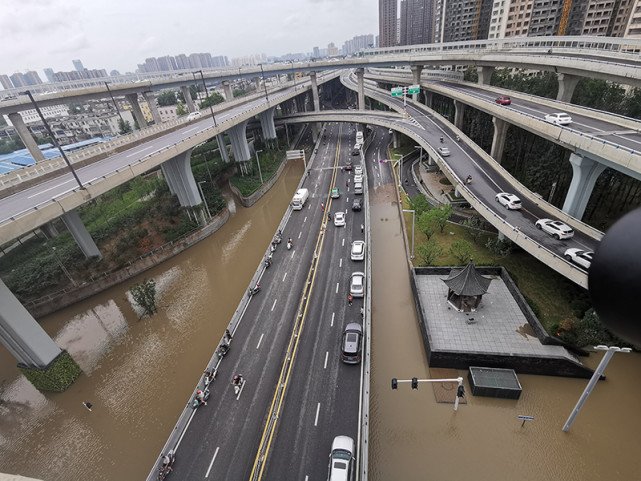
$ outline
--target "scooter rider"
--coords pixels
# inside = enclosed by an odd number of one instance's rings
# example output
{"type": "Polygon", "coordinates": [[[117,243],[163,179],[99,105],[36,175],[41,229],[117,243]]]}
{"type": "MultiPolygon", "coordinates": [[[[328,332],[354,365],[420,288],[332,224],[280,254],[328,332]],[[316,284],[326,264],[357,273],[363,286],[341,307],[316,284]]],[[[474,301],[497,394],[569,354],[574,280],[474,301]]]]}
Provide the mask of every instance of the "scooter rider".
{"type": "Polygon", "coordinates": [[[200,390],[198,390],[196,397],[199,403],[199,405],[202,404],[207,405],[207,403],[204,398],[205,396],[205,394],[200,390]]]}
{"type": "Polygon", "coordinates": [[[162,455],[161,459],[162,465],[161,469],[167,469],[171,471],[173,471],[173,467],[172,469],[170,465],[171,463],[171,458],[168,453],[163,455],[162,455]]]}
{"type": "Polygon", "coordinates": [[[472,180],[472,176],[470,175],[469,174],[466,180],[466,184],[470,184],[472,180]]]}

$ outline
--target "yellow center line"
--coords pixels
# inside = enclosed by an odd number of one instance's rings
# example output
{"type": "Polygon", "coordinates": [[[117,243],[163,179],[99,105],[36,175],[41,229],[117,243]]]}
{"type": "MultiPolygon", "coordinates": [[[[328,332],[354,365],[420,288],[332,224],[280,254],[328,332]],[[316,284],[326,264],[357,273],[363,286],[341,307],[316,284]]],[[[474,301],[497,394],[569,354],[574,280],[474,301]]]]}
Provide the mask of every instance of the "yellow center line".
{"type": "MultiPolygon", "coordinates": [[[[320,231],[315,246],[315,253],[308,274],[293,329],[274,394],[259,445],[258,451],[253,464],[250,480],[259,481],[262,477],[280,413],[286,389],[288,385],[304,322],[306,318],[311,293],[315,280],[317,271],[316,267],[320,258],[324,242],[326,219],[325,213],[323,212],[320,231]]],[[[337,177],[337,167],[340,155],[342,123],[339,127],[339,138],[334,163],[334,170],[327,197],[327,210],[331,205],[331,198],[330,194],[337,177]]]]}

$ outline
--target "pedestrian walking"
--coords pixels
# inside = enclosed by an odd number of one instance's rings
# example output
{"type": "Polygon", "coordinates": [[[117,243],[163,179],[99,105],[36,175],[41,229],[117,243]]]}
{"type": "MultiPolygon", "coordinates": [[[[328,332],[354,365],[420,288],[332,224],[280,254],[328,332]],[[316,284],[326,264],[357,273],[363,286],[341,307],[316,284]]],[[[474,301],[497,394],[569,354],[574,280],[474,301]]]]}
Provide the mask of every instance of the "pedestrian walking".
{"type": "Polygon", "coordinates": [[[364,308],[362,307],[361,306],[360,311],[361,317],[364,318],[364,308]]]}
{"type": "Polygon", "coordinates": [[[360,229],[361,227],[361,233],[365,232],[364,231],[364,224],[361,224],[360,229]]]}
{"type": "Polygon", "coordinates": [[[328,213],[327,216],[329,221],[331,221],[332,218],[331,213],[328,213]]]}
{"type": "Polygon", "coordinates": [[[324,213],[325,208],[324,203],[321,203],[321,209],[324,213]]]}
{"type": "Polygon", "coordinates": [[[353,298],[351,294],[348,297],[348,305],[351,306],[352,306],[353,302],[353,298]]]}

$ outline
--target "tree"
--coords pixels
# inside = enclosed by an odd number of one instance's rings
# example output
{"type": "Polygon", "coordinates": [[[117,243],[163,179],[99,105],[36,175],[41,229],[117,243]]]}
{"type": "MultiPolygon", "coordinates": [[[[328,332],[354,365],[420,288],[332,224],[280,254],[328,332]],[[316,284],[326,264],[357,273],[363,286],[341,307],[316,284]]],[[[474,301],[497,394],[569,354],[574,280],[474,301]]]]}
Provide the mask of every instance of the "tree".
{"type": "Polygon", "coordinates": [[[486,244],[486,248],[493,254],[494,260],[501,257],[505,257],[510,254],[513,250],[515,245],[512,241],[506,238],[502,240],[497,236],[489,239],[486,244]]]}
{"type": "Polygon", "coordinates": [[[234,98],[237,97],[244,95],[245,95],[246,92],[245,89],[234,89],[233,92],[233,96],[234,98]]]}
{"type": "Polygon", "coordinates": [[[189,113],[185,106],[183,102],[179,102],[177,103],[176,114],[179,116],[183,116],[188,114],[189,113]]]}
{"type": "Polygon", "coordinates": [[[485,230],[490,226],[482,217],[473,216],[462,222],[462,225],[468,227],[468,233],[472,238],[475,244],[477,244],[481,237],[482,237],[486,234],[485,230]]]}
{"type": "Polygon", "coordinates": [[[130,123],[128,122],[130,121],[126,121],[121,118],[118,121],[119,133],[122,135],[132,132],[132,128],[130,123]]]}
{"type": "Polygon", "coordinates": [[[143,315],[152,315],[157,311],[156,302],[156,282],[152,279],[145,279],[139,284],[135,284],[131,289],[131,293],[135,303],[144,310],[143,315]]]}
{"type": "Polygon", "coordinates": [[[417,224],[418,229],[425,234],[428,240],[435,234],[438,228],[438,224],[435,218],[433,213],[434,209],[424,212],[418,217],[417,224]]]}
{"type": "Polygon", "coordinates": [[[433,265],[431,264],[443,255],[444,248],[433,239],[429,239],[426,243],[422,244],[417,247],[417,252],[421,260],[427,265],[433,265]]]}
{"type": "Polygon", "coordinates": [[[452,244],[449,250],[450,254],[451,254],[463,264],[467,263],[470,259],[473,251],[472,246],[468,241],[464,240],[459,240],[452,244]]]}
{"type": "Polygon", "coordinates": [[[434,216],[437,224],[440,229],[440,232],[443,233],[445,227],[451,215],[452,211],[452,206],[448,204],[437,208],[430,209],[433,211],[435,211],[434,216]]]}
{"type": "Polygon", "coordinates": [[[177,101],[175,92],[173,91],[166,91],[157,96],[157,101],[159,106],[165,106],[176,105],[177,101]]]}
{"type": "Polygon", "coordinates": [[[430,205],[426,198],[424,194],[417,194],[417,195],[410,197],[409,201],[411,209],[415,210],[415,215],[419,215],[429,209],[430,205]]]}
{"type": "Polygon", "coordinates": [[[202,109],[210,106],[211,105],[216,105],[221,103],[225,101],[224,97],[218,92],[213,92],[209,97],[199,104],[200,109],[202,109]]]}

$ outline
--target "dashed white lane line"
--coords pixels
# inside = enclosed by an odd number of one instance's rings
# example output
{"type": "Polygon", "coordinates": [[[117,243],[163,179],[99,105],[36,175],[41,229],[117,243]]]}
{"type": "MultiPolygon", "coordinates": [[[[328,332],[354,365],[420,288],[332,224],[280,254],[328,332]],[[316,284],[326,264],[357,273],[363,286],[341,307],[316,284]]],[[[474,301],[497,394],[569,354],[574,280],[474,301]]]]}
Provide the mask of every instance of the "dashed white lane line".
{"type": "Polygon", "coordinates": [[[339,267],[342,267],[342,258],[340,258],[339,261],[339,267]]]}
{"type": "Polygon", "coordinates": [[[318,421],[320,409],[320,401],[317,405],[317,409],[315,419],[314,426],[316,426],[318,425],[318,421]]]}
{"type": "Polygon", "coordinates": [[[51,190],[59,187],[67,183],[72,182],[73,182],[73,179],[70,179],[66,181],[59,184],[57,184],[47,189],[38,191],[36,194],[29,196],[28,195],[28,199],[38,196],[51,190]]]}
{"type": "Polygon", "coordinates": [[[335,313],[332,313],[332,315],[330,327],[333,327],[335,315],[335,313]]]}
{"type": "Polygon", "coordinates": [[[339,283],[337,283],[336,286],[336,293],[338,293],[339,287],[339,283]]]}
{"type": "Polygon", "coordinates": [[[286,272],[283,277],[282,282],[284,282],[287,276],[287,272],[286,272]]]}
{"type": "Polygon", "coordinates": [[[205,478],[208,478],[214,462],[216,458],[219,451],[219,447],[217,447],[211,461],[205,476],[205,478]]]}
{"type": "Polygon", "coordinates": [[[326,351],[326,353],[324,365],[324,369],[328,368],[327,367],[328,359],[328,351],[326,351]]]}
{"type": "Polygon", "coordinates": [[[273,305],[271,309],[271,311],[273,311],[277,302],[277,299],[275,299],[273,305]]]}
{"type": "Polygon", "coordinates": [[[256,349],[260,349],[259,348],[262,342],[264,336],[264,332],[263,334],[261,334],[259,341],[256,347],[256,349]]]}
{"type": "Polygon", "coordinates": [[[298,239],[300,239],[302,235],[302,230],[299,234],[298,239]]]}

